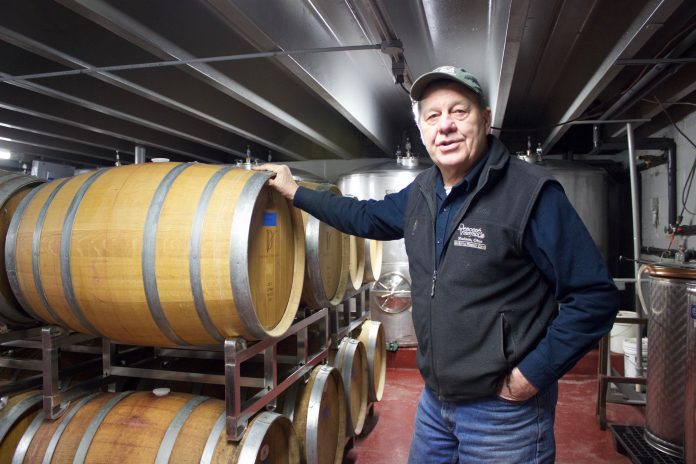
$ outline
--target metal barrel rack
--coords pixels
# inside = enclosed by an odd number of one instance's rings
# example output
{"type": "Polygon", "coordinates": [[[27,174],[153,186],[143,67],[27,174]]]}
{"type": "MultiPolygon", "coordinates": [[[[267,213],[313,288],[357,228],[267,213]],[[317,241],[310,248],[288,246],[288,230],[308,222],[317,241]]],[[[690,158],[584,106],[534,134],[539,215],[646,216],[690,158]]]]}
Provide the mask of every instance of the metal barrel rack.
{"type": "MultiPolygon", "coordinates": [[[[45,417],[53,420],[61,417],[72,401],[90,392],[102,389],[117,391],[130,381],[183,382],[198,385],[223,385],[226,410],[226,432],[229,441],[240,441],[252,416],[263,409],[275,410],[277,398],[298,381],[304,378],[315,366],[328,361],[329,349],[334,349],[369,317],[369,283],[348,295],[341,304],[312,311],[300,309],[290,329],[281,337],[252,342],[239,338],[229,338],[221,346],[162,348],[129,345],[106,339],[72,332],[56,326],[45,326],[0,334],[0,367],[24,371],[23,378],[15,378],[0,387],[0,397],[31,389],[39,390],[45,417]],[[61,361],[62,352],[81,353],[79,362],[66,366],[61,361]],[[196,365],[215,366],[215,369],[196,369],[196,365]],[[73,375],[83,374],[79,382],[71,382],[73,375]]],[[[374,402],[368,402],[367,417],[374,417],[374,402]]],[[[346,451],[353,447],[355,436],[346,438],[346,451]]]]}
{"type": "Polygon", "coordinates": [[[224,370],[219,373],[180,371],[164,368],[123,366],[113,362],[118,356],[119,345],[107,340],[103,340],[103,370],[105,376],[118,376],[224,385],[226,409],[226,427],[228,440],[237,441],[241,439],[251,417],[263,408],[275,409],[275,399],[328,356],[328,309],[323,309],[295,322],[283,336],[250,343],[240,338],[227,339],[222,346],[199,348],[181,348],[155,349],[155,356],[159,358],[219,359],[224,362],[224,370]],[[296,336],[297,355],[279,355],[277,349],[279,342],[296,336]],[[321,332],[318,350],[313,352],[309,348],[309,329],[315,327],[321,332]],[[243,366],[252,364],[263,366],[250,374],[242,374],[243,366]]]}
{"type": "MultiPolygon", "coordinates": [[[[72,333],[58,327],[46,326],[5,333],[0,336],[0,367],[25,371],[33,371],[38,373],[24,378],[14,378],[11,382],[0,386],[0,398],[4,398],[8,395],[33,388],[42,389],[42,402],[46,417],[53,419],[60,417],[69,401],[83,393],[85,388],[93,388],[96,382],[82,382],[77,386],[71,386],[71,378],[76,374],[93,371],[95,377],[99,375],[100,367],[100,347],[84,343],[97,339],[94,336],[72,333]],[[92,358],[60,369],[60,351],[92,355],[92,358]]],[[[105,379],[99,379],[100,384],[104,383],[105,379]]]]}
{"type": "Polygon", "coordinates": [[[348,298],[339,304],[329,308],[330,322],[331,346],[333,349],[337,349],[341,340],[357,328],[370,316],[369,303],[369,294],[371,284],[365,284],[357,291],[350,293],[348,298]]]}
{"type": "Polygon", "coordinates": [[[240,440],[250,417],[266,406],[272,408],[276,398],[292,384],[327,357],[329,339],[328,332],[328,309],[323,309],[294,323],[282,338],[265,340],[250,344],[241,339],[227,339],[222,346],[200,348],[196,347],[170,349],[124,345],[103,338],[100,345],[83,345],[97,337],[68,332],[58,327],[48,326],[3,334],[0,338],[0,348],[4,348],[0,357],[0,367],[38,372],[37,374],[0,386],[0,397],[32,388],[42,388],[44,414],[47,418],[56,419],[64,413],[70,401],[88,390],[116,383],[118,379],[128,377],[225,385],[228,439],[235,441],[240,440]],[[184,372],[150,366],[157,361],[168,357],[225,360],[220,374],[188,371],[184,372]],[[93,358],[61,370],[59,360],[61,350],[93,354],[93,358]],[[293,336],[298,339],[297,356],[277,356],[277,342],[293,336]],[[315,326],[322,332],[318,351],[310,353],[308,347],[308,328],[315,326]],[[94,377],[67,388],[65,379],[86,369],[94,369],[94,377]],[[258,376],[241,376],[243,363],[262,362],[263,367],[258,376]],[[39,358],[18,357],[16,348],[40,350],[39,358]],[[279,377],[278,365],[284,363],[283,376],[279,377]],[[247,393],[247,389],[259,390],[251,395],[247,393]]]}

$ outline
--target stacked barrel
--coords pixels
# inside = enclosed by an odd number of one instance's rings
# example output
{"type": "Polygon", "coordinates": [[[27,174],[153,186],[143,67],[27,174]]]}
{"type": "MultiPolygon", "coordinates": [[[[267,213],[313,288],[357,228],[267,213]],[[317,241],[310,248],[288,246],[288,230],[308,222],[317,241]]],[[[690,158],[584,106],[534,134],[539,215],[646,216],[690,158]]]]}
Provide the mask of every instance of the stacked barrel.
{"type": "Polygon", "coordinates": [[[210,463],[245,463],[250,462],[299,463],[299,445],[293,428],[288,418],[276,413],[265,412],[258,415],[252,420],[243,439],[237,443],[228,441],[224,430],[225,408],[224,401],[206,397],[174,392],[160,395],[149,392],[124,391],[119,393],[101,392],[91,394],[71,403],[64,415],[54,421],[43,420],[43,412],[39,412],[24,433],[13,455],[12,463],[59,462],[110,462],[114,460],[124,463],[162,462],[175,463],[203,462],[210,463]]]}
{"type": "MultiPolygon", "coordinates": [[[[305,280],[302,295],[302,305],[311,309],[316,309],[338,304],[344,299],[348,290],[349,270],[348,266],[350,253],[349,236],[344,234],[325,223],[303,211],[302,216],[304,225],[306,254],[305,280]]],[[[319,184],[305,181],[299,183],[304,187],[320,191],[329,191],[340,196],[340,192],[336,187],[329,184],[319,184]]]]}
{"type": "MultiPolygon", "coordinates": [[[[311,310],[334,306],[380,276],[381,243],[349,237],[292,207],[289,202],[267,185],[268,173],[195,163],[152,163],[96,170],[46,183],[28,176],[0,172],[0,234],[6,237],[3,255],[6,273],[0,273],[0,322],[13,330],[43,323],[132,345],[164,347],[212,346],[238,336],[251,341],[282,337],[295,319],[299,307],[311,310]]],[[[266,413],[256,416],[239,446],[228,444],[224,430],[224,401],[174,392],[161,397],[149,392],[94,393],[75,400],[59,420],[47,421],[39,410],[41,393],[29,392],[14,396],[12,409],[0,408],[6,433],[0,433],[0,462],[97,462],[112,456],[124,462],[341,462],[345,438],[361,432],[366,402],[380,400],[384,379],[384,339],[372,334],[380,324],[365,325],[358,339],[344,339],[335,366],[317,366],[305,382],[297,384],[286,408],[296,425],[288,429],[288,417],[266,413]]],[[[341,194],[334,185],[306,183],[307,187],[341,194]]]]}
{"type": "Polygon", "coordinates": [[[291,325],[299,304],[304,272],[304,245],[300,219],[284,198],[266,185],[267,174],[226,167],[198,164],[154,163],[99,170],[48,183],[32,191],[20,204],[9,227],[5,251],[8,276],[13,291],[26,311],[41,321],[125,343],[160,346],[211,345],[238,336],[251,340],[282,335],[291,325]]]}
{"type": "MultiPolygon", "coordinates": [[[[39,179],[21,174],[4,171],[0,171],[0,233],[2,252],[0,256],[0,261],[5,269],[5,239],[12,219],[21,201],[36,187],[42,183],[39,179]]],[[[36,320],[29,315],[20,305],[14,295],[5,272],[0,272],[0,323],[12,328],[19,328],[37,324],[36,320]]]]}
{"type": "Polygon", "coordinates": [[[333,359],[333,364],[341,374],[346,394],[347,417],[346,422],[346,430],[347,436],[356,436],[362,434],[367,416],[369,404],[380,401],[383,394],[386,375],[386,345],[383,327],[381,323],[376,321],[366,320],[356,330],[356,337],[344,337],[339,344],[337,353],[330,355],[333,359]]]}

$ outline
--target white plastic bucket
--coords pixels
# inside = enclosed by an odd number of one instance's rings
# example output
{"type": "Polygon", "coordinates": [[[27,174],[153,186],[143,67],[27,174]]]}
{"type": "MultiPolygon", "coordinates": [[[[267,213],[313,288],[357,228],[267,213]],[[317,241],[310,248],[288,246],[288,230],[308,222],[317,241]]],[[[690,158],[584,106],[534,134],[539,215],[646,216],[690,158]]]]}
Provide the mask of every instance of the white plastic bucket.
{"type": "MultiPolygon", "coordinates": [[[[636,337],[639,325],[635,324],[621,323],[614,323],[610,335],[610,351],[614,353],[624,354],[624,339],[632,337],[636,337]]],[[[619,311],[616,318],[637,318],[638,316],[636,312],[630,311],[619,311]]]]}
{"type": "MultiPolygon", "coordinates": [[[[625,377],[638,377],[637,353],[636,338],[627,338],[623,340],[624,360],[624,373],[625,377]]],[[[645,376],[647,372],[647,362],[648,342],[648,338],[642,338],[642,361],[643,371],[642,376],[645,376]]]]}

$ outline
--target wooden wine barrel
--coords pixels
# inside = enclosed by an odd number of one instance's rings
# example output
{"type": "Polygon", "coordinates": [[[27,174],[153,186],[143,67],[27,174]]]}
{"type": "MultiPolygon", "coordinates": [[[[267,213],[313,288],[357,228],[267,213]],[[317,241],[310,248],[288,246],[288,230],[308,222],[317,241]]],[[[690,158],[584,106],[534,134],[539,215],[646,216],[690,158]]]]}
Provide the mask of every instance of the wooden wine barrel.
{"type": "Polygon", "coordinates": [[[365,273],[365,239],[351,235],[349,237],[350,245],[349,272],[350,280],[354,290],[358,290],[362,287],[365,273]]]}
{"type": "Polygon", "coordinates": [[[364,271],[363,284],[379,281],[381,273],[383,246],[382,241],[369,239],[365,239],[365,255],[365,267],[364,271]]]}
{"type": "MultiPolygon", "coordinates": [[[[317,309],[337,304],[341,302],[345,295],[348,283],[348,265],[350,246],[348,236],[302,210],[302,216],[305,228],[305,251],[306,255],[305,278],[302,294],[301,304],[305,307],[312,309],[317,309]]],[[[301,186],[315,190],[328,190],[336,194],[341,195],[340,189],[329,184],[319,184],[305,181],[299,182],[301,186]]]]}
{"type": "Polygon", "coordinates": [[[386,341],[384,327],[380,321],[366,320],[361,324],[359,334],[357,338],[365,345],[369,376],[368,397],[369,401],[380,401],[383,395],[386,377],[387,354],[386,353],[386,341]]]}
{"type": "Polygon", "coordinates": [[[341,374],[346,394],[347,411],[346,426],[346,432],[348,436],[359,435],[362,431],[367,413],[368,391],[368,377],[366,353],[364,345],[358,340],[345,337],[341,342],[333,364],[341,374]]]}
{"type": "MultiPolygon", "coordinates": [[[[6,396],[0,398],[0,464],[10,464],[14,451],[23,435],[35,417],[39,412],[42,405],[42,395],[40,391],[32,390],[6,396]]],[[[1,380],[0,385],[5,384],[1,380]]]]}
{"type": "Polygon", "coordinates": [[[11,221],[20,202],[30,191],[40,185],[43,181],[32,176],[0,170],[0,263],[2,271],[0,275],[0,322],[11,328],[20,328],[35,325],[38,321],[25,312],[13,294],[5,269],[5,240],[11,221]]]}
{"type": "Polygon", "coordinates": [[[212,345],[237,335],[250,340],[281,336],[291,324],[299,304],[304,271],[304,239],[301,217],[282,196],[266,185],[269,174],[226,166],[191,163],[149,163],[103,169],[48,183],[32,191],[20,204],[11,224],[7,239],[7,273],[14,293],[27,311],[48,323],[126,343],[150,346],[212,345]]]}
{"type": "Polygon", "coordinates": [[[343,461],[346,433],[346,408],[345,395],[342,377],[337,369],[326,365],[321,365],[314,368],[306,384],[302,382],[297,383],[287,391],[282,400],[282,413],[292,420],[300,445],[301,460],[303,464],[339,464],[343,461]]]}
{"type": "Polygon", "coordinates": [[[13,464],[44,462],[99,463],[117,462],[121,464],[164,463],[284,463],[299,463],[299,446],[290,420],[276,413],[261,413],[251,421],[242,439],[238,443],[226,441],[224,401],[181,393],[170,393],[160,397],[150,392],[131,392],[109,393],[104,392],[91,394],[73,402],[63,416],[54,421],[44,420],[42,412],[35,418],[21,439],[12,459],[13,464]]]}

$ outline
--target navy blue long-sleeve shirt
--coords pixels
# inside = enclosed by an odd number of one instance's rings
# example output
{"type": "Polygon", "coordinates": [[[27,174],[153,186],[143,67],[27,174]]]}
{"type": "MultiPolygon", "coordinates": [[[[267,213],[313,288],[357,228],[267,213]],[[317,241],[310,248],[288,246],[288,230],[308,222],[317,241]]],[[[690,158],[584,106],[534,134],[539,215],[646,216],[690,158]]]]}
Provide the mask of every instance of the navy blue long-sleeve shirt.
{"type": "MultiPolygon", "coordinates": [[[[552,288],[561,309],[541,341],[517,366],[531,383],[541,389],[555,381],[571,368],[611,327],[618,307],[618,291],[592,238],[560,186],[549,182],[542,189],[524,234],[523,246],[552,288]]],[[[404,214],[411,184],[399,192],[387,195],[384,199],[359,201],[335,196],[327,192],[317,192],[300,187],[294,198],[295,205],[344,232],[377,240],[390,240],[403,238],[404,214]]],[[[450,217],[454,217],[475,185],[484,163],[482,159],[458,185],[447,196],[440,176],[436,190],[438,208],[435,235],[436,258],[440,256],[443,246],[443,239],[450,217]]]]}

